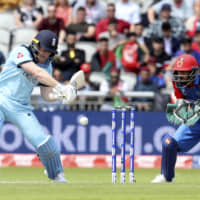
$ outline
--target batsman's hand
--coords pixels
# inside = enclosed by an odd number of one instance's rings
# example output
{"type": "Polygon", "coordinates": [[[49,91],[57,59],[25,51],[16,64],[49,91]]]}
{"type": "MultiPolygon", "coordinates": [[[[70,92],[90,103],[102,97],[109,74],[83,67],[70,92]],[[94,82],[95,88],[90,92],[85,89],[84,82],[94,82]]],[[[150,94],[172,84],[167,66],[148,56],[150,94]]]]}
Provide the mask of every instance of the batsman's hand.
{"type": "Polygon", "coordinates": [[[63,85],[59,83],[60,84],[58,84],[52,89],[55,95],[57,95],[57,98],[60,99],[64,96],[64,86],[63,85]]]}
{"type": "Polygon", "coordinates": [[[73,85],[69,84],[65,85],[59,84],[57,86],[53,88],[53,92],[57,95],[58,99],[62,101],[63,104],[70,104],[75,100],[77,96],[77,92],[75,87],[73,85]]]}
{"type": "Polygon", "coordinates": [[[76,98],[77,96],[77,91],[75,87],[73,85],[69,84],[67,85],[65,85],[65,95],[62,100],[62,104],[72,104],[76,98]]]}

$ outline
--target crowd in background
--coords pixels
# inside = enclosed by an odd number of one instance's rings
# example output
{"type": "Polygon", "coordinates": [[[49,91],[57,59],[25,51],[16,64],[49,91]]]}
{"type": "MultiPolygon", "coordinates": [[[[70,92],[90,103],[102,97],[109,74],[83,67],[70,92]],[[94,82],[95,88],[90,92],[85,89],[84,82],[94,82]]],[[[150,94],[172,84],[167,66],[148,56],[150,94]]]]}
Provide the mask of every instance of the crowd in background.
{"type": "MultiPolygon", "coordinates": [[[[171,71],[175,58],[182,54],[188,53],[194,56],[200,64],[200,0],[154,0],[150,1],[130,0],[105,1],[97,0],[76,0],[78,1],[59,0],[49,1],[47,7],[41,7],[36,0],[23,0],[18,5],[14,12],[15,23],[17,27],[22,27],[33,28],[38,31],[45,29],[49,29],[55,32],[59,39],[59,44],[66,43],[66,48],[56,56],[53,63],[54,71],[54,77],[58,80],[62,82],[68,81],[75,72],[81,69],[85,72],[87,84],[84,90],[97,90],[107,92],[114,97],[127,91],[152,91],[158,94],[164,88],[171,88],[171,71]],[[76,42],[85,42],[97,44],[97,49],[88,62],[85,51],[76,47],[76,42]],[[94,72],[101,72],[105,78],[100,84],[96,84],[90,80],[90,75],[94,72]],[[131,74],[133,78],[136,77],[136,82],[133,87],[129,87],[128,82],[120,78],[122,73],[131,74]],[[147,3],[148,5],[145,11],[143,9],[147,3]]],[[[120,99],[114,98],[116,104],[126,103],[127,99],[122,95],[120,99]]],[[[140,109],[148,109],[147,104],[140,104],[140,109]]],[[[2,64],[5,60],[4,56],[0,53],[0,63],[2,64]]],[[[147,99],[140,99],[140,102],[147,102],[147,99]]]]}

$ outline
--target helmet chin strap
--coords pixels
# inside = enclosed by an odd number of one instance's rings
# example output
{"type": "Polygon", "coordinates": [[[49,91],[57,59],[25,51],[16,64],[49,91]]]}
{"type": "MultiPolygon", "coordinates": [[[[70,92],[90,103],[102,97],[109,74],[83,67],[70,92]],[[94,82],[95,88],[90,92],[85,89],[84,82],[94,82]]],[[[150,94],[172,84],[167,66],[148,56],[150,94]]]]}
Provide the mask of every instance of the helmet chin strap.
{"type": "Polygon", "coordinates": [[[191,84],[194,80],[195,79],[192,80],[187,82],[187,84],[183,84],[182,87],[180,84],[182,83],[178,82],[180,83],[176,82],[175,81],[175,86],[178,88],[186,88],[186,87],[190,85],[188,84],[191,84]],[[178,84],[179,84],[179,85],[178,86],[178,84]]]}
{"type": "MultiPolygon", "coordinates": [[[[38,64],[39,60],[39,54],[41,51],[39,49],[39,45],[33,43],[32,45],[31,43],[31,50],[34,57],[34,59],[38,64]]],[[[49,60],[49,62],[53,60],[54,55],[52,52],[51,55],[45,60],[49,60]]]]}

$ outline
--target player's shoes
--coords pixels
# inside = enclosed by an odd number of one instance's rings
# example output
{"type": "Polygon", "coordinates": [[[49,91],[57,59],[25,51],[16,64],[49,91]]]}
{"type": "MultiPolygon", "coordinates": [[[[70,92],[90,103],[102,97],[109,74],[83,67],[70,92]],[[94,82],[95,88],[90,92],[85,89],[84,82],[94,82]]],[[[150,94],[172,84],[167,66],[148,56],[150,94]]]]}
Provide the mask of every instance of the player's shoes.
{"type": "Polygon", "coordinates": [[[54,180],[55,183],[67,183],[67,180],[65,178],[63,173],[58,173],[54,180]]]}
{"type": "MultiPolygon", "coordinates": [[[[63,173],[57,173],[59,174],[55,177],[54,182],[57,183],[67,183],[67,180],[65,178],[63,173]]],[[[47,170],[45,168],[44,173],[44,174],[48,176],[47,170]]]]}
{"type": "Polygon", "coordinates": [[[156,176],[151,182],[152,183],[162,183],[167,182],[167,181],[164,176],[163,174],[160,174],[156,176]]]}
{"type": "Polygon", "coordinates": [[[47,177],[48,175],[47,170],[45,168],[44,173],[47,177]]]}

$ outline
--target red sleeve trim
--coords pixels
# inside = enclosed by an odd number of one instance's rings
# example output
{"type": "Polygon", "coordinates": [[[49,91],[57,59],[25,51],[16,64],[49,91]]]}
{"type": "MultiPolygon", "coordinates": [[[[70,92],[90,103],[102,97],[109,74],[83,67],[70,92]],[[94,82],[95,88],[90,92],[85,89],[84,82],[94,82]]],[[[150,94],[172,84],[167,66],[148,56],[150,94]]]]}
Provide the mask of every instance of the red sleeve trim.
{"type": "Polygon", "coordinates": [[[181,92],[175,85],[174,81],[173,83],[174,93],[177,99],[184,99],[185,98],[181,92]]]}

